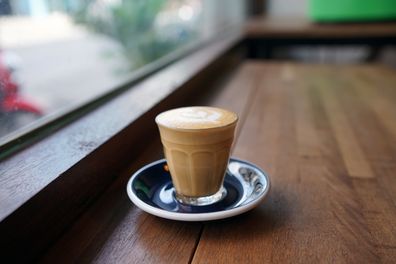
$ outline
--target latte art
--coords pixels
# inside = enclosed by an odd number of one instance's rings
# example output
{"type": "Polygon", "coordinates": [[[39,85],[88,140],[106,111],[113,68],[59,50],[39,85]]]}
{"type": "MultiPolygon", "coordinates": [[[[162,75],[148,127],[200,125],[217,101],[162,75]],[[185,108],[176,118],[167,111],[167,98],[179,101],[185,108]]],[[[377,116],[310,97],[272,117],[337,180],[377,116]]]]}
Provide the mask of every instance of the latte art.
{"type": "Polygon", "coordinates": [[[156,120],[159,124],[167,127],[185,129],[195,129],[210,128],[226,126],[236,122],[237,116],[233,113],[226,110],[212,107],[185,107],[171,110],[163,113],[158,116],[156,120]]]}
{"type": "Polygon", "coordinates": [[[203,110],[188,109],[184,112],[182,112],[179,116],[175,116],[174,118],[184,122],[219,122],[219,120],[222,115],[221,113],[208,110],[203,111],[203,110]]]}

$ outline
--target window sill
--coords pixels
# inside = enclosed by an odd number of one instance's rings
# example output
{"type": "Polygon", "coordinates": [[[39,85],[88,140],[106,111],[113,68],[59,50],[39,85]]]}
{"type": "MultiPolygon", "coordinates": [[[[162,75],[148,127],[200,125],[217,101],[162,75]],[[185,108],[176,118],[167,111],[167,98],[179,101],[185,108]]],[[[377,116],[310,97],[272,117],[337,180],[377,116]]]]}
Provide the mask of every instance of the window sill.
{"type": "Polygon", "coordinates": [[[213,74],[213,70],[219,71],[225,67],[232,67],[236,57],[228,56],[228,52],[242,41],[242,34],[234,33],[174,63],[137,84],[113,99],[68,125],[59,124],[62,128],[39,142],[24,149],[0,163],[0,234],[1,232],[0,245],[7,255],[27,259],[32,259],[45,249],[106,188],[133,159],[139,156],[145,145],[157,134],[153,118],[157,113],[171,107],[182,105],[183,100],[207,87],[202,85],[216,78],[213,74]],[[24,252],[23,257],[19,252],[24,252]]]}

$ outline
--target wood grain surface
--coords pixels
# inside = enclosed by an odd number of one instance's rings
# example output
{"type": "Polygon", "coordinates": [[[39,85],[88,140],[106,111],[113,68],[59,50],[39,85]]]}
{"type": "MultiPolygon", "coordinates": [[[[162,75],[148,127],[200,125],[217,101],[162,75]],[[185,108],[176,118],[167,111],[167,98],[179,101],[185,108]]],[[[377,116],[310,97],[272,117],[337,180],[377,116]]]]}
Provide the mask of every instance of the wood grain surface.
{"type": "Polygon", "coordinates": [[[188,223],[162,219],[146,214],[131,204],[126,195],[125,186],[130,174],[144,164],[162,156],[161,148],[158,138],[150,142],[146,150],[105,193],[41,259],[46,263],[92,262],[109,263],[394,263],[396,256],[396,78],[395,71],[379,66],[335,66],[253,62],[247,61],[238,68],[229,79],[218,86],[204,102],[236,111],[241,118],[233,151],[233,155],[257,164],[269,173],[272,183],[272,188],[267,199],[252,211],[233,218],[210,222],[188,223]]]}

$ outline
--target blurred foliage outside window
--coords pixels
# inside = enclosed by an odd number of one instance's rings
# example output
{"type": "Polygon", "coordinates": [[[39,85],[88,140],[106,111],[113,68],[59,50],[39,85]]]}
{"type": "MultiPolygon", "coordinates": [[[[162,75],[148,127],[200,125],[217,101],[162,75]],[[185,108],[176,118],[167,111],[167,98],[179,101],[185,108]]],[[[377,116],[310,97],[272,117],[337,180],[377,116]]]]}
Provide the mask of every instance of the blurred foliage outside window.
{"type": "Polygon", "coordinates": [[[177,1],[155,0],[124,0],[112,5],[99,1],[84,1],[73,14],[74,19],[77,23],[82,24],[87,26],[95,32],[107,35],[120,43],[123,49],[121,55],[125,57],[129,62],[132,69],[140,67],[165,55],[183,45],[197,38],[199,33],[198,26],[196,22],[198,14],[201,10],[193,9],[191,3],[197,5],[198,1],[177,1]],[[165,7],[169,14],[161,14],[165,7]]]}

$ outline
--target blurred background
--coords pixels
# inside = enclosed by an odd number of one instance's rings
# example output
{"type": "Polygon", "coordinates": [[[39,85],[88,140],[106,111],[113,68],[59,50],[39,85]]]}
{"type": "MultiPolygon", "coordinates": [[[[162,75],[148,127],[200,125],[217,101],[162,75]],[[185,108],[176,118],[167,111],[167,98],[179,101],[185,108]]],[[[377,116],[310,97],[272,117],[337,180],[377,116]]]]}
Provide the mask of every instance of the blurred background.
{"type": "MultiPolygon", "coordinates": [[[[348,0],[343,1],[289,0],[250,1],[234,0],[76,0],[0,0],[0,139],[26,126],[43,117],[58,113],[88,101],[113,89],[138,69],[191,43],[205,42],[227,28],[243,28],[246,19],[253,16],[264,16],[277,17],[281,24],[283,18],[298,17],[317,23],[323,18],[338,23],[337,18],[342,21],[347,17],[354,18],[354,5],[360,1],[348,0]],[[322,3],[331,2],[349,12],[332,20],[339,10],[334,10],[322,3]],[[353,4],[346,8],[348,1],[353,4]]],[[[275,48],[272,52],[271,59],[276,59],[326,63],[363,63],[369,55],[371,47],[363,45],[343,47],[321,45],[317,46],[293,46],[275,48]]],[[[393,46],[382,49],[376,60],[392,65],[396,57],[393,46]]],[[[382,0],[385,19],[394,19],[395,8],[387,5],[396,5],[394,0],[382,0]]],[[[378,7],[359,4],[368,8],[368,17],[372,20],[384,18],[384,13],[378,14],[378,7]],[[369,13],[373,10],[377,10],[374,15],[369,13]]]]}
{"type": "Polygon", "coordinates": [[[97,0],[0,0],[0,137],[16,130],[42,117],[85,102],[114,88],[129,76],[131,72],[170,53],[188,44],[210,38],[221,28],[243,22],[245,14],[243,2],[238,0],[217,1],[209,0],[97,0]]]}

